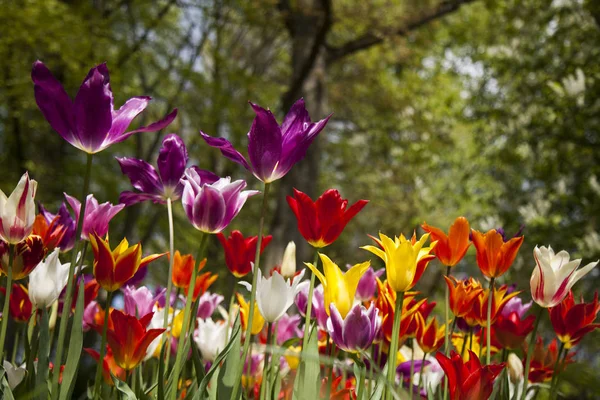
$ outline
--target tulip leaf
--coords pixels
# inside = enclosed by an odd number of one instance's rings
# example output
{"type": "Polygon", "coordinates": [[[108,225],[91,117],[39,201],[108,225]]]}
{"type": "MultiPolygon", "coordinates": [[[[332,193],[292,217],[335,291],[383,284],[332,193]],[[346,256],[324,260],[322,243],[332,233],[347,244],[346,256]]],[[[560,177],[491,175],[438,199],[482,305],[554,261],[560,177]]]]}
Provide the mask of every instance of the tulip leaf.
{"type": "Polygon", "coordinates": [[[127,400],[137,400],[137,398],[135,394],[131,388],[127,385],[127,383],[120,380],[111,373],[111,377],[114,383],[116,389],[124,396],[121,397],[127,400]]]}
{"type": "Polygon", "coordinates": [[[49,319],[47,310],[43,308],[40,321],[38,354],[37,373],[35,383],[35,392],[38,393],[38,398],[41,400],[45,400],[48,396],[48,387],[47,383],[48,373],[48,367],[49,345],[50,341],[49,336],[49,319]]]}
{"type": "MultiPolygon", "coordinates": [[[[382,398],[383,398],[384,391],[387,382],[386,377],[384,373],[380,373],[378,377],[376,386],[370,398],[372,400],[378,400],[382,398]]],[[[386,368],[383,369],[383,371],[387,371],[387,365],[386,363],[386,368]]]]}
{"type": "Polygon", "coordinates": [[[157,399],[164,399],[165,397],[164,377],[166,357],[165,359],[165,350],[170,344],[168,338],[161,346],[160,356],[159,361],[159,375],[157,391],[157,399]]]}
{"type": "MultiPolygon", "coordinates": [[[[62,381],[60,393],[60,400],[67,400],[72,398],[72,394],[74,387],[75,379],[79,366],[83,344],[83,330],[82,321],[84,306],[84,283],[82,280],[79,285],[75,310],[68,347],[69,348],[62,381]]],[[[55,369],[54,373],[59,373],[60,367],[55,365],[55,369]]]]}
{"type": "Polygon", "coordinates": [[[293,399],[317,399],[319,394],[319,385],[314,383],[319,381],[320,370],[317,334],[318,331],[313,323],[310,328],[309,338],[306,342],[306,348],[303,349],[301,355],[301,360],[298,371],[299,371],[294,384],[293,395],[293,399]]]}
{"type": "MultiPolygon", "coordinates": [[[[241,340],[241,335],[236,335],[229,340],[231,345],[224,363],[220,370],[219,375],[218,394],[220,398],[231,398],[233,389],[237,379],[237,372],[239,371],[238,364],[245,361],[240,360],[241,340]]],[[[239,325],[239,318],[236,318],[234,325],[234,329],[236,329],[236,325],[239,325]]]]}
{"type": "Polygon", "coordinates": [[[298,337],[294,337],[292,338],[291,338],[282,343],[280,347],[282,348],[286,348],[297,345],[298,344],[302,341],[302,339],[298,337]]]}
{"type": "MultiPolygon", "coordinates": [[[[435,400],[434,397],[434,392],[432,386],[433,385],[429,385],[428,389],[427,390],[427,399],[430,400],[435,400]]],[[[441,390],[441,385],[440,388],[441,390]]]]}
{"type": "Polygon", "coordinates": [[[4,369],[1,365],[0,367],[0,375],[1,379],[0,394],[2,394],[2,399],[9,400],[14,400],[14,397],[12,391],[8,382],[8,379],[4,369]]]}
{"type": "Polygon", "coordinates": [[[198,347],[194,345],[191,346],[192,350],[192,360],[194,367],[197,381],[199,382],[204,378],[205,374],[205,369],[201,359],[201,356],[198,347]]]}

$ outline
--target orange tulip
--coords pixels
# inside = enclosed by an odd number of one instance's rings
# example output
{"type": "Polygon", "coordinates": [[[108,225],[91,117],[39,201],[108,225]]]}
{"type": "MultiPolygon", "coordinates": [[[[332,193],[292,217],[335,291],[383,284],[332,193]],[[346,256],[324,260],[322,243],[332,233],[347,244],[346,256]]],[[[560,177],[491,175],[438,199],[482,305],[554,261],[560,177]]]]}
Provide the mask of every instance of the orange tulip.
{"type": "MultiPolygon", "coordinates": [[[[218,277],[218,275],[210,273],[211,272],[206,272],[197,277],[195,283],[193,296],[192,300],[195,301],[200,295],[204,294],[211,285],[215,282],[218,277]]],[[[187,296],[189,289],[189,285],[183,290],[187,296]]]]}
{"type": "Polygon", "coordinates": [[[471,243],[469,237],[469,224],[466,218],[462,217],[458,217],[450,227],[447,235],[440,229],[429,225],[425,223],[421,225],[424,230],[430,234],[431,241],[437,241],[437,245],[434,249],[434,253],[444,266],[452,267],[462,260],[468,249],[471,243]]]}
{"type": "MultiPolygon", "coordinates": [[[[470,326],[474,326],[478,325],[482,327],[487,327],[487,317],[488,299],[490,291],[489,289],[484,289],[475,299],[469,313],[464,316],[466,323],[470,326]]],[[[508,285],[503,285],[499,288],[494,288],[491,305],[490,324],[494,324],[503,308],[510,299],[518,295],[521,291],[517,291],[507,294],[508,289],[508,285]]]]}
{"type": "Polygon", "coordinates": [[[140,243],[130,247],[128,241],[124,238],[118,246],[113,250],[111,250],[108,240],[104,240],[93,232],[89,237],[94,254],[94,259],[93,270],[95,278],[102,288],[109,292],[112,292],[120,288],[130,279],[134,276],[138,269],[161,257],[167,253],[155,254],[142,258],[142,248],[140,243]]]}
{"type": "Polygon", "coordinates": [[[459,281],[453,277],[448,277],[444,276],[449,289],[449,305],[450,309],[455,316],[456,317],[463,317],[469,313],[476,299],[483,291],[480,283],[472,278],[459,281]]]}
{"type": "MultiPolygon", "coordinates": [[[[190,282],[193,269],[195,264],[195,260],[191,254],[181,255],[179,251],[176,251],[174,256],[173,265],[172,280],[174,285],[179,288],[184,289],[188,287],[190,282]]],[[[202,270],[207,262],[206,258],[199,263],[198,267],[198,271],[202,270]]]]}
{"type": "MultiPolygon", "coordinates": [[[[377,278],[378,292],[378,296],[375,305],[379,311],[379,314],[382,318],[381,328],[385,338],[389,342],[391,342],[395,309],[395,305],[397,293],[391,287],[387,281],[383,283],[377,278]]],[[[401,317],[399,336],[399,343],[403,342],[409,337],[414,336],[415,332],[410,328],[416,328],[416,324],[413,323],[414,319],[420,308],[426,300],[414,301],[417,292],[405,292],[401,317]]]]}
{"type": "Polygon", "coordinates": [[[476,249],[476,255],[477,263],[482,273],[489,278],[496,278],[503,275],[513,263],[520,247],[524,240],[524,236],[515,237],[505,242],[503,237],[497,230],[493,229],[486,233],[482,233],[476,230],[472,230],[473,239],[473,243],[476,249]]]}
{"type": "Polygon", "coordinates": [[[60,219],[58,215],[48,224],[47,220],[42,214],[38,214],[34,221],[32,234],[40,236],[48,252],[51,252],[60,243],[66,232],[66,227],[58,223],[60,219]]]}
{"type": "Polygon", "coordinates": [[[428,353],[432,353],[438,350],[444,344],[445,331],[446,327],[445,325],[438,327],[437,319],[435,317],[431,318],[429,322],[426,322],[421,313],[416,313],[417,329],[416,340],[423,352],[428,353]]]}
{"type": "MultiPolygon", "coordinates": [[[[126,380],[126,372],[124,369],[117,365],[112,351],[109,346],[106,351],[103,361],[103,376],[105,383],[110,386],[114,386],[114,383],[112,379],[111,374],[117,377],[119,380],[124,381],[126,380]]],[[[90,348],[83,348],[87,353],[98,362],[100,357],[99,353],[95,350],[90,348]]]]}

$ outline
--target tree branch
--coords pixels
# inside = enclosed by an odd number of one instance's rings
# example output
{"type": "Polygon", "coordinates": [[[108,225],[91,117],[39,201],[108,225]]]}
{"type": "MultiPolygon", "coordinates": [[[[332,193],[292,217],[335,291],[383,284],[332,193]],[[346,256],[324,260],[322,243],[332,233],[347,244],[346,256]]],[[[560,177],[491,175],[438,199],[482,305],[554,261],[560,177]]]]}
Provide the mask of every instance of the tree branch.
{"type": "MultiPolygon", "coordinates": [[[[458,10],[462,5],[470,3],[476,0],[457,0],[453,1],[449,0],[441,3],[436,7],[417,19],[400,28],[393,32],[393,36],[405,36],[409,33],[433,21],[441,18],[458,10]]],[[[385,39],[385,35],[377,35],[371,32],[368,32],[363,35],[351,40],[340,47],[328,47],[327,62],[332,63],[344,57],[369,48],[375,45],[382,43],[385,39]]]]}

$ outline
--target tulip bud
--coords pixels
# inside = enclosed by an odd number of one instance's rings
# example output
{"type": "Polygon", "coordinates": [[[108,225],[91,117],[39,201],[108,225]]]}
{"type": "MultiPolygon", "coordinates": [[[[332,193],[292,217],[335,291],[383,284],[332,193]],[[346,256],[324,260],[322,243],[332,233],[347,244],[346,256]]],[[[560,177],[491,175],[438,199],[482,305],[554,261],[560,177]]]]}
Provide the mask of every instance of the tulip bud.
{"type": "Polygon", "coordinates": [[[0,189],[0,239],[11,244],[17,244],[27,237],[32,231],[35,218],[35,204],[34,199],[37,187],[37,181],[29,179],[27,171],[21,178],[18,184],[8,198],[0,189]]]}
{"type": "Polygon", "coordinates": [[[294,242],[290,241],[286,247],[285,252],[284,250],[283,258],[281,266],[281,273],[284,277],[289,278],[293,277],[296,271],[296,246],[294,242]]]}
{"type": "Polygon", "coordinates": [[[524,371],[522,362],[520,358],[514,353],[510,353],[508,357],[507,363],[509,378],[513,384],[517,384],[523,380],[523,371],[524,371]]]}

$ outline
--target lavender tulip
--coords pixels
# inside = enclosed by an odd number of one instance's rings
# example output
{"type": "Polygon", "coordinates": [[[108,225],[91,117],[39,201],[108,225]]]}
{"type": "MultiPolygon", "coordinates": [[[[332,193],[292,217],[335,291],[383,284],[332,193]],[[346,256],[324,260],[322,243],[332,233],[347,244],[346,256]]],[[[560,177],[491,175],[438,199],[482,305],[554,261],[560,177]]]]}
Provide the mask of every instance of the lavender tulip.
{"type": "Polygon", "coordinates": [[[241,153],[237,151],[229,141],[224,138],[215,138],[200,132],[207,144],[220,150],[225,157],[243,166],[252,173],[260,180],[267,183],[280,179],[290,171],[294,164],[303,159],[309,146],[329,121],[330,116],[316,123],[312,123],[309,115],[305,107],[304,100],[300,99],[293,105],[280,126],[271,112],[257,105],[250,103],[256,115],[248,135],[248,152],[250,164],[241,153]]]}
{"type": "Polygon", "coordinates": [[[221,304],[224,299],[222,295],[206,292],[201,295],[199,299],[197,317],[203,319],[207,319],[211,317],[218,306],[221,304]]]}
{"type": "Polygon", "coordinates": [[[152,312],[159,299],[165,295],[166,289],[164,289],[157,294],[155,294],[145,286],[136,289],[134,286],[126,286],[123,292],[124,294],[124,313],[140,318],[152,312]]]}
{"type": "Polygon", "coordinates": [[[184,187],[182,201],[187,217],[195,228],[205,233],[218,233],[225,229],[242,208],[248,197],[255,195],[259,191],[243,190],[246,186],[246,182],[242,180],[233,181],[228,177],[218,179],[215,183],[207,181],[195,169],[189,168],[185,172],[184,187]]]}
{"type": "Polygon", "coordinates": [[[501,312],[501,316],[508,318],[512,312],[516,312],[521,320],[530,308],[532,304],[532,300],[528,303],[523,303],[522,299],[518,297],[513,297],[506,303],[501,312]]]}
{"type": "Polygon", "coordinates": [[[385,269],[381,269],[375,272],[372,267],[370,267],[361,278],[359,281],[355,295],[355,298],[360,301],[368,301],[373,299],[375,291],[377,287],[377,280],[385,271],[385,269]]]}
{"type": "Polygon", "coordinates": [[[299,315],[292,315],[284,314],[278,321],[276,334],[277,334],[276,340],[278,345],[281,345],[287,341],[293,338],[303,338],[303,332],[299,326],[302,319],[299,315]]]}
{"type": "Polygon", "coordinates": [[[57,246],[61,252],[66,252],[70,250],[74,247],[76,230],[76,222],[70,214],[64,201],[58,210],[57,214],[53,214],[46,209],[42,204],[38,205],[39,210],[48,224],[51,224],[54,219],[58,216],[58,224],[64,226],[65,232],[57,246]]]}
{"type": "Polygon", "coordinates": [[[334,343],[341,349],[348,352],[356,352],[368,349],[373,342],[381,326],[381,322],[378,316],[378,311],[372,302],[368,311],[363,305],[358,304],[353,307],[344,320],[333,302],[330,305],[330,317],[327,321],[327,329],[334,343]]]}
{"type": "MultiPolygon", "coordinates": [[[[328,316],[325,309],[323,289],[322,285],[320,285],[314,289],[313,295],[311,313],[311,319],[316,317],[318,325],[321,330],[327,330],[327,322],[328,316]]],[[[303,318],[306,314],[308,300],[309,282],[305,281],[299,285],[300,290],[295,299],[295,304],[303,318]]]]}
{"type": "MultiPolygon", "coordinates": [[[[113,205],[108,202],[99,204],[92,194],[89,194],[86,199],[86,205],[82,231],[81,234],[81,239],[87,240],[90,233],[94,232],[99,236],[105,236],[108,232],[108,224],[113,217],[125,207],[125,204],[113,205]]],[[[66,199],[70,206],[73,210],[75,215],[75,220],[78,220],[81,207],[81,203],[75,198],[64,193],[66,199]]]]}
{"type": "Polygon", "coordinates": [[[126,133],[126,131],[132,120],[146,108],[151,98],[147,97],[134,97],[130,99],[118,110],[114,110],[112,94],[108,69],[105,63],[91,69],[84,80],[73,102],[60,83],[41,61],[36,61],[33,65],[31,76],[34,83],[34,93],[37,104],[46,119],[52,127],[56,131],[68,142],[75,147],[89,154],[95,154],[116,143],[122,142],[132,135],[139,132],[153,132],[161,130],[170,124],[175,118],[178,110],[174,110],[162,120],[126,133]]]}

